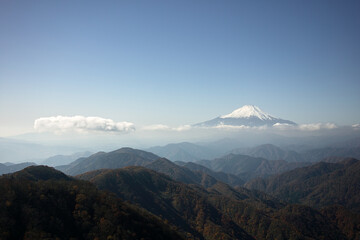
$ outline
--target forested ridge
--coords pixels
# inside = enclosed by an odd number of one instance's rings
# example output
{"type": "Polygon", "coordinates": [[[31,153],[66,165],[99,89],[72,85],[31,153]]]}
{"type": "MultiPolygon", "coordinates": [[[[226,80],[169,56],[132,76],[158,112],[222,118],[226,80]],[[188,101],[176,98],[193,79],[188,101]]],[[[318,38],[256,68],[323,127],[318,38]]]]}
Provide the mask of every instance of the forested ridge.
{"type": "MultiPolygon", "coordinates": [[[[74,177],[70,177],[52,168],[43,166],[33,166],[12,174],[3,175],[0,179],[0,239],[174,239],[342,239],[359,239],[360,214],[345,205],[338,204],[324,207],[320,206],[315,208],[306,204],[292,204],[285,200],[257,190],[251,190],[238,186],[234,188],[203,173],[202,178],[208,180],[211,184],[195,181],[187,182],[194,172],[184,171],[163,158],[156,164],[164,163],[170,169],[159,168],[162,173],[142,167],[136,166],[114,169],[102,169],[89,172],[74,177]]],[[[318,175],[331,170],[332,172],[342,167],[338,165],[330,165],[320,171],[315,171],[318,175]]],[[[339,165],[351,166],[355,172],[357,160],[348,160],[339,165]]],[[[293,170],[293,171],[306,172],[308,168],[293,170]]],[[[334,176],[345,176],[338,173],[334,176]]],[[[152,165],[155,170],[158,165],[152,165]]]]}
{"type": "Polygon", "coordinates": [[[101,189],[105,189],[114,193],[121,198],[130,201],[167,220],[170,224],[178,227],[181,232],[196,239],[347,239],[346,234],[338,228],[337,224],[317,210],[307,206],[299,205],[291,205],[258,191],[252,191],[242,188],[235,189],[226,184],[219,182],[206,189],[199,185],[179,183],[169,177],[151,170],[141,167],[127,167],[122,169],[108,170],[99,170],[80,175],[79,178],[89,180],[101,189]]]}
{"type": "Polygon", "coordinates": [[[183,239],[180,235],[158,218],[144,210],[122,201],[111,194],[99,190],[90,183],[70,178],[60,172],[48,167],[36,166],[38,167],[30,167],[11,175],[7,175],[0,178],[0,239],[100,239],[183,239]]]}

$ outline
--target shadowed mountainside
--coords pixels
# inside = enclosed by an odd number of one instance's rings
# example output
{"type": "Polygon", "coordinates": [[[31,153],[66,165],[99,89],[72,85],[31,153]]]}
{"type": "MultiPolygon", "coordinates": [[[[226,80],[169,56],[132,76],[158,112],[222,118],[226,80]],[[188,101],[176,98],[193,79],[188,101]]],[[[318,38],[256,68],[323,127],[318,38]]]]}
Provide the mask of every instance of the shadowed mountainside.
{"type": "Polygon", "coordinates": [[[321,162],[311,166],[302,168],[295,169],[291,171],[264,179],[255,179],[245,184],[246,188],[260,190],[271,194],[279,198],[292,203],[299,203],[304,204],[318,208],[335,204],[341,205],[349,209],[360,213],[360,161],[350,158],[337,163],[331,163],[321,162]]]}
{"type": "Polygon", "coordinates": [[[0,239],[126,239],[184,239],[177,233],[157,217],[143,210],[124,202],[109,194],[98,190],[91,184],[87,182],[73,179],[52,168],[41,166],[27,168],[19,172],[2,176],[0,180],[0,203],[0,239]]]}
{"type": "Polygon", "coordinates": [[[287,205],[259,192],[253,192],[245,189],[241,190],[234,189],[220,182],[209,188],[205,189],[197,185],[188,185],[177,182],[164,175],[142,167],[128,167],[123,169],[109,170],[99,170],[80,175],[78,178],[91,181],[101,189],[112,191],[121,198],[137,204],[151,212],[164,218],[170,223],[179,227],[179,230],[196,239],[318,239],[346,239],[345,235],[328,219],[319,212],[309,207],[297,205],[287,205]]]}
{"type": "Polygon", "coordinates": [[[233,174],[226,173],[222,172],[217,172],[213,171],[206,167],[192,162],[185,163],[181,162],[176,162],[176,164],[183,166],[195,172],[198,172],[206,174],[218,180],[219,181],[226,183],[233,187],[238,186],[242,186],[245,182],[240,178],[233,174]]]}
{"type": "Polygon", "coordinates": [[[168,176],[177,181],[188,184],[197,184],[201,185],[205,187],[209,187],[215,184],[219,181],[223,182],[232,186],[242,186],[244,182],[239,178],[234,175],[222,173],[223,172],[214,172],[207,168],[193,163],[187,163],[183,166],[178,165],[164,158],[160,158],[144,166],[145,167],[164,174],[168,176]]]}

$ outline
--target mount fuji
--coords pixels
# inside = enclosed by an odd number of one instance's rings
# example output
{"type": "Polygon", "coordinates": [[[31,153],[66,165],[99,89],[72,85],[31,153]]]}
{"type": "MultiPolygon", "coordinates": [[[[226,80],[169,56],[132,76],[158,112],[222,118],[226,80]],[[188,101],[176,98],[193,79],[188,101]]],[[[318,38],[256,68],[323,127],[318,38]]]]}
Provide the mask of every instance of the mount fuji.
{"type": "Polygon", "coordinates": [[[242,107],[235,110],[229,114],[223,115],[211,120],[195,124],[194,127],[206,127],[229,126],[247,126],[251,127],[268,126],[272,126],[276,124],[280,124],[297,125],[294,122],[274,117],[262,111],[259,107],[252,105],[246,105],[242,107]]]}

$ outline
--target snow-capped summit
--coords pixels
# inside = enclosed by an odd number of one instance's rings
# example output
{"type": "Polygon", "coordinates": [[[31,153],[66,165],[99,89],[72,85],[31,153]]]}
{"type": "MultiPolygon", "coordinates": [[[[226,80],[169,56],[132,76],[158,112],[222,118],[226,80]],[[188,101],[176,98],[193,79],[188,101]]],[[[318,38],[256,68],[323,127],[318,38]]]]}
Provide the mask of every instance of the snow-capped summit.
{"type": "Polygon", "coordinates": [[[214,119],[193,125],[196,127],[204,127],[239,126],[251,127],[266,126],[273,126],[276,124],[280,124],[297,125],[293,121],[286,120],[272,116],[269,114],[262,111],[259,107],[252,105],[246,105],[242,107],[235,110],[229,114],[223,115],[214,119]]]}
{"type": "Polygon", "coordinates": [[[259,107],[252,105],[246,105],[242,107],[235,110],[229,114],[220,116],[220,118],[245,118],[256,117],[262,120],[271,120],[276,118],[262,111],[259,107]]]}

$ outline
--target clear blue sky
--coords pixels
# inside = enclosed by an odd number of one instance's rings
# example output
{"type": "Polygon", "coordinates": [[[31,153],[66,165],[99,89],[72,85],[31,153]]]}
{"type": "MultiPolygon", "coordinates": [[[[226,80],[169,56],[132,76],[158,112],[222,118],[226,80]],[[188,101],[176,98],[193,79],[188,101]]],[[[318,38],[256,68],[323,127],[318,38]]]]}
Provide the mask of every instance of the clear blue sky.
{"type": "Polygon", "coordinates": [[[284,1],[71,1],[17,1],[3,0],[0,4],[0,137],[31,130],[34,120],[40,117],[63,115],[99,116],[117,121],[129,121],[139,125],[158,124],[177,125],[201,122],[229,112],[246,104],[254,104],[271,114],[300,123],[331,122],[342,125],[360,123],[360,1],[284,1]]]}

